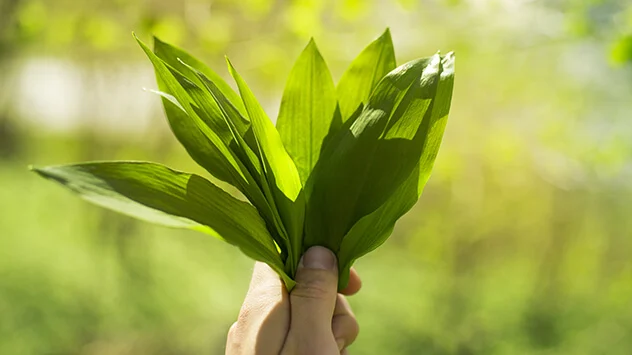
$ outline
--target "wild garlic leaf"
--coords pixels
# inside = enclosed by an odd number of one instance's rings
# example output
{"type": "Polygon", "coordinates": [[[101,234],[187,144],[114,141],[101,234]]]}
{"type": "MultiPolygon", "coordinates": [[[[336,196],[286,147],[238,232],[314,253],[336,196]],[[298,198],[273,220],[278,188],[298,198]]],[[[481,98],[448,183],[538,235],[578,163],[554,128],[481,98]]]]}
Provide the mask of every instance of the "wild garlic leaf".
{"type": "MultiPolygon", "coordinates": [[[[201,73],[207,81],[212,81],[204,74],[192,66],[178,58],[177,62],[179,65],[177,69],[167,63],[163,62],[167,68],[186,92],[189,96],[192,109],[203,122],[214,132],[220,137],[226,146],[230,147],[235,139],[233,129],[240,136],[247,140],[249,136],[250,124],[248,120],[243,114],[239,113],[233,122],[227,122],[217,103],[207,89],[205,84],[195,72],[201,73]]],[[[215,87],[221,92],[223,97],[226,97],[219,87],[214,83],[215,87]]],[[[240,112],[234,105],[230,103],[234,110],[240,112]]],[[[225,99],[230,102],[228,98],[225,99]]]]}
{"type": "MultiPolygon", "coordinates": [[[[151,90],[156,94],[160,95],[165,113],[168,119],[169,124],[175,136],[195,162],[202,167],[206,165],[213,168],[211,174],[222,181],[234,181],[234,172],[232,167],[225,163],[225,159],[210,146],[206,137],[196,126],[193,120],[178,101],[172,95],[162,91],[151,90]]],[[[158,78],[158,86],[165,89],[165,85],[158,78]]]]}
{"type": "Polygon", "coordinates": [[[336,94],[334,84],[328,68],[315,43],[312,39],[303,51],[292,69],[286,84],[276,125],[285,147],[296,165],[303,185],[307,179],[319,158],[323,141],[328,134],[336,106],[336,94]]]}
{"type": "MultiPolygon", "coordinates": [[[[184,70],[197,78],[205,90],[199,89],[192,92],[195,99],[195,103],[199,103],[201,108],[210,108],[215,108],[215,112],[209,112],[216,125],[225,128],[226,139],[225,143],[239,160],[246,165],[252,175],[256,177],[259,183],[262,183],[263,173],[263,168],[258,158],[244,138],[246,134],[245,127],[239,124],[246,120],[239,111],[221,91],[218,86],[205,75],[194,68],[183,62],[184,70]],[[197,92],[201,94],[194,94],[197,92]]],[[[257,144],[253,141],[252,145],[254,149],[258,150],[257,144]]],[[[217,130],[213,125],[211,129],[217,130]]],[[[204,116],[204,112],[198,116],[204,116]]]]}
{"type": "Polygon", "coordinates": [[[40,175],[55,180],[88,200],[105,207],[142,219],[169,226],[203,231],[238,246],[246,255],[269,264],[291,289],[301,253],[313,245],[323,245],[337,253],[340,273],[339,288],[345,288],[349,278],[349,269],[356,259],[381,245],[390,235],[397,220],[415,205],[430,175],[444,131],[451,101],[454,77],[454,54],[415,60],[396,68],[391,34],[387,30],[356,57],[335,88],[328,68],[312,39],[291,70],[282,99],[277,125],[278,133],[250,89],[228,61],[229,71],[237,83],[239,94],[216,73],[185,51],[156,39],[153,52],[136,37],[154,67],[159,90],[152,90],[161,97],[169,123],[176,137],[196,162],[216,177],[237,187],[253,205],[239,201],[201,177],[175,171],[158,164],[138,162],[101,162],[35,169],[40,175]]]}
{"type": "Polygon", "coordinates": [[[422,121],[430,120],[430,107],[435,97],[441,69],[439,54],[435,56],[406,63],[387,74],[378,84],[362,113],[348,130],[341,131],[327,148],[314,170],[307,189],[308,199],[306,225],[305,246],[321,244],[338,253],[343,238],[357,221],[379,208],[413,172],[421,158],[427,131],[423,129],[422,121]]]}
{"type": "MultiPolygon", "coordinates": [[[[136,37],[137,41],[152,63],[154,67],[158,84],[160,91],[172,96],[179,105],[174,105],[184,114],[168,115],[174,112],[172,107],[166,112],[171,128],[178,139],[196,161],[213,175],[237,187],[248,186],[248,181],[238,162],[223,142],[216,132],[212,131],[198,116],[192,107],[190,97],[164,62],[153,53],[141,40],[136,37]]],[[[172,101],[163,99],[163,103],[175,104],[172,101]]]]}
{"type": "MultiPolygon", "coordinates": [[[[181,73],[187,73],[182,63],[186,63],[202,73],[215,83],[220,90],[237,109],[245,116],[245,109],[239,96],[227,82],[218,74],[201,61],[196,58],[185,51],[177,47],[162,41],[158,38],[154,36],[154,53],[166,63],[181,73]]],[[[195,83],[200,87],[204,86],[193,76],[186,77],[195,83]]]]}
{"type": "Polygon", "coordinates": [[[153,163],[128,161],[126,162],[100,162],[38,168],[33,170],[46,178],[57,182],[74,192],[87,201],[132,217],[171,227],[192,229],[206,232],[222,239],[238,247],[249,257],[268,263],[283,275],[283,265],[280,257],[263,221],[255,209],[250,204],[240,201],[202,177],[173,170],[162,165],[153,163]]]}
{"type": "Polygon", "coordinates": [[[349,119],[356,110],[362,103],[366,103],[371,93],[381,79],[396,67],[395,55],[390,31],[387,29],[382,35],[366,47],[352,62],[343,74],[338,84],[336,89],[338,101],[340,107],[342,123],[349,119]]]}
{"type": "Polygon", "coordinates": [[[349,270],[355,260],[380,246],[390,235],[397,220],[410,210],[418,200],[431,173],[445,129],[449,112],[454,83],[454,53],[449,53],[441,59],[440,75],[435,97],[429,110],[430,114],[425,117],[420,128],[425,135],[422,145],[422,152],[419,162],[413,172],[388,200],[375,211],[359,220],[344,237],[338,255],[341,274],[339,287],[344,288],[348,282],[349,270]]]}
{"type": "MultiPolygon", "coordinates": [[[[268,223],[278,224],[278,219],[276,211],[269,203],[262,190],[261,181],[257,180],[256,170],[253,166],[247,167],[244,162],[243,156],[239,156],[239,150],[231,149],[216,132],[211,129],[199,116],[199,111],[195,109],[196,105],[181,84],[183,76],[166,64],[151,51],[143,42],[136,38],[141,47],[145,52],[154,66],[159,87],[161,91],[173,97],[175,100],[168,100],[163,97],[167,115],[174,133],[196,162],[210,172],[214,176],[227,182],[238,188],[259,210],[268,223]],[[182,110],[176,112],[174,107],[182,110]],[[174,101],[180,104],[175,106],[174,101]]],[[[287,245],[279,244],[284,256],[287,252],[287,245]]],[[[279,243],[281,240],[279,234],[272,233],[279,243]]],[[[234,144],[239,144],[236,140],[234,144]]]]}
{"type": "MultiPolygon", "coordinates": [[[[273,190],[264,171],[265,168],[258,156],[238,133],[234,123],[242,119],[239,112],[212,81],[202,73],[184,63],[187,69],[196,76],[208,91],[220,109],[222,119],[226,122],[230,128],[234,140],[230,147],[230,149],[235,155],[239,162],[245,166],[249,174],[248,176],[253,178],[259,189],[261,196],[257,195],[257,199],[252,201],[254,205],[258,208],[270,226],[274,226],[276,232],[271,234],[284,252],[283,255],[291,255],[291,242],[274,195],[273,190]]],[[[257,141],[255,133],[253,143],[258,153],[261,149],[261,144],[257,141]]],[[[248,192],[244,192],[248,198],[248,192]]]]}
{"type": "MultiPolygon", "coordinates": [[[[211,95],[186,77],[183,73],[179,72],[172,68],[168,67],[172,74],[188,95],[190,100],[192,110],[203,122],[207,126],[221,139],[225,146],[229,147],[235,139],[231,126],[225,120],[219,107],[211,95]]],[[[240,132],[243,136],[249,127],[242,124],[240,132]]]]}
{"type": "Polygon", "coordinates": [[[301,253],[305,207],[305,203],[302,186],[297,168],[286,150],[276,129],[246,83],[227,58],[229,70],[237,84],[242,98],[250,119],[251,125],[259,148],[260,158],[264,165],[264,170],[283,223],[286,228],[292,249],[291,257],[288,261],[292,275],[296,270],[292,269],[297,265],[301,253]]]}

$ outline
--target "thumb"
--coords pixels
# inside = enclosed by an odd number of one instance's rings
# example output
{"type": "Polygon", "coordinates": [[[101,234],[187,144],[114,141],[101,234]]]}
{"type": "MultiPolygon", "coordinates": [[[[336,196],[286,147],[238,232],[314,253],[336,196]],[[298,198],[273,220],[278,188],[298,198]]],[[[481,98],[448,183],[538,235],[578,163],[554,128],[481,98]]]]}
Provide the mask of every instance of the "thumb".
{"type": "Polygon", "coordinates": [[[329,337],[333,339],[332,328],[332,319],[337,297],[337,286],[338,280],[337,261],[333,252],[326,248],[318,246],[314,246],[307,250],[300,263],[295,277],[297,284],[290,294],[291,314],[290,334],[303,339],[329,337]]]}

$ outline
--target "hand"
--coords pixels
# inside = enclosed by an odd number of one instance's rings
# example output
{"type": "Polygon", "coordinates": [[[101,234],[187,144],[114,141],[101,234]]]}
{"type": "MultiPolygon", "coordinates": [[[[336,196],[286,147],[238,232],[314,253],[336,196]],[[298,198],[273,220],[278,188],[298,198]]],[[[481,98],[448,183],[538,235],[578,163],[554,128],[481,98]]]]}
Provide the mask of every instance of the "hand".
{"type": "Polygon", "coordinates": [[[358,324],[352,311],[344,296],[356,293],[361,288],[361,282],[356,272],[352,268],[349,284],[342,294],[337,293],[338,274],[336,257],[331,251],[323,247],[311,247],[303,256],[296,274],[297,284],[289,295],[277,274],[264,263],[256,263],[250,287],[241,309],[238,321],[230,328],[225,355],[347,355],[346,347],[354,341],[359,332],[358,324]]]}

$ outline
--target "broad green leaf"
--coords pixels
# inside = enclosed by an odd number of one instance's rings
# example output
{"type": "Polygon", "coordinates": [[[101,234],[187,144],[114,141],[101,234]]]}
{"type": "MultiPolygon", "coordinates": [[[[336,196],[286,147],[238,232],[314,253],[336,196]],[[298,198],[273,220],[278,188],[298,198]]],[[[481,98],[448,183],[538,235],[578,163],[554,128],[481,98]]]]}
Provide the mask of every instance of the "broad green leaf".
{"type": "Polygon", "coordinates": [[[308,197],[305,243],[305,247],[321,244],[337,252],[342,239],[357,221],[379,208],[411,174],[420,161],[428,131],[423,128],[431,119],[431,105],[437,93],[437,86],[441,72],[441,60],[438,54],[433,57],[412,61],[397,68],[384,77],[375,89],[362,113],[348,130],[341,131],[327,148],[313,173],[307,189],[308,197]]]}
{"type": "MultiPolygon", "coordinates": [[[[220,109],[210,94],[199,87],[182,74],[174,69],[169,68],[171,72],[178,82],[188,95],[190,99],[191,107],[195,113],[203,122],[207,126],[221,139],[225,146],[229,147],[235,139],[231,126],[225,120],[220,109]]],[[[242,136],[248,128],[244,125],[241,132],[242,136]]]]}
{"type": "Polygon", "coordinates": [[[305,204],[301,181],[295,165],[285,149],[277,131],[265,112],[246,83],[236,71],[227,58],[229,70],[236,82],[248,113],[256,141],[259,147],[260,158],[264,165],[265,174],[281,217],[288,234],[292,250],[289,261],[291,268],[291,275],[295,272],[294,268],[298,263],[302,247],[303,227],[305,208],[305,204]]]}
{"type": "Polygon", "coordinates": [[[334,84],[328,68],[315,43],[312,39],[302,53],[290,73],[282,99],[276,126],[286,148],[297,167],[302,183],[306,181],[312,170],[318,160],[323,142],[328,133],[336,107],[336,96],[334,84]]]}
{"type": "MultiPolygon", "coordinates": [[[[246,151],[239,145],[249,137],[250,123],[228,99],[215,84],[205,75],[196,69],[186,63],[181,63],[182,69],[186,72],[182,73],[170,68],[171,72],[191,98],[192,107],[195,112],[209,128],[219,136],[227,147],[229,147],[237,157],[242,158],[246,151]],[[187,78],[192,76],[195,77],[201,86],[198,86],[187,78]],[[218,100],[221,100],[221,106],[218,100]]],[[[256,167],[252,167],[260,174],[261,168],[257,161],[256,167]]],[[[250,144],[246,142],[245,144],[256,149],[256,145],[254,142],[250,144]]]]}
{"type": "MultiPolygon", "coordinates": [[[[240,113],[236,116],[234,122],[227,123],[218,105],[209,92],[203,89],[205,85],[197,76],[194,72],[201,72],[186,63],[179,61],[182,72],[177,70],[165,62],[166,66],[189,96],[192,108],[207,126],[220,137],[226,146],[230,146],[235,138],[233,128],[236,129],[236,133],[242,137],[247,138],[250,127],[249,121],[240,113]],[[196,78],[195,83],[190,79],[191,77],[196,78]]],[[[230,104],[235,111],[239,111],[231,102],[230,104]]],[[[203,73],[201,75],[207,78],[203,73]]],[[[226,98],[229,103],[231,101],[226,98]]],[[[210,79],[205,80],[210,81],[210,79]]]]}
{"type": "MultiPolygon", "coordinates": [[[[239,160],[248,170],[257,183],[265,199],[263,199],[253,202],[259,209],[270,225],[274,227],[276,232],[272,234],[277,243],[284,251],[283,256],[288,255],[292,255],[291,250],[292,244],[279,210],[273,190],[264,171],[265,167],[259,159],[259,155],[252,151],[243,138],[238,135],[233,122],[239,121],[241,115],[238,111],[228,100],[214,83],[202,73],[189,66],[186,66],[203,84],[217,104],[226,123],[231,127],[231,131],[236,143],[230,147],[239,160]]],[[[261,144],[257,141],[255,133],[254,137],[256,150],[260,152],[260,148],[261,144]]],[[[254,123],[252,128],[255,128],[254,123]]]]}
{"type": "MultiPolygon", "coordinates": [[[[234,153],[216,132],[211,129],[198,115],[199,110],[194,109],[195,105],[190,96],[182,86],[183,76],[169,67],[148,48],[143,42],[136,38],[138,42],[154,66],[158,83],[160,90],[172,96],[179,105],[185,115],[181,114],[168,118],[176,136],[194,159],[199,164],[215,176],[235,186],[250,199],[253,204],[261,205],[262,195],[260,188],[241,161],[235,157],[234,153]],[[224,171],[227,176],[223,176],[224,171]]],[[[172,105],[172,100],[162,99],[172,105]]]]}
{"type": "Polygon", "coordinates": [[[270,168],[269,174],[277,179],[276,184],[289,200],[295,201],[302,189],[302,186],[298,172],[294,163],[288,154],[283,144],[280,136],[271,121],[242,77],[238,74],[232,64],[227,60],[230,72],[237,84],[245,106],[249,116],[258,146],[260,147],[261,159],[266,162],[266,167],[270,168]]]}
{"type": "Polygon", "coordinates": [[[239,94],[215,72],[185,51],[155,39],[154,52],[136,38],[154,66],[159,90],[151,90],[160,95],[173,132],[194,160],[214,176],[235,186],[248,198],[252,205],[238,200],[199,176],[175,171],[158,164],[139,162],[100,162],[35,169],[40,175],[55,180],[93,203],[148,221],[173,227],[199,230],[238,246],[248,256],[267,263],[276,270],[291,290],[300,254],[311,245],[323,245],[337,253],[340,273],[339,288],[345,288],[349,278],[349,269],[356,259],[381,245],[391,233],[397,220],[415,205],[428,179],[445,129],[453,88],[454,58],[451,54],[412,61],[397,68],[389,29],[363,50],[351,64],[335,88],[328,69],[313,40],[305,48],[290,73],[282,99],[276,130],[250,89],[228,61],[229,71],[237,83],[239,94]]]}
{"type": "Polygon", "coordinates": [[[339,252],[339,264],[341,272],[340,287],[345,288],[348,281],[349,270],[355,260],[378,247],[387,239],[394,227],[396,221],[412,208],[420,197],[424,187],[430,176],[439,148],[447,121],[451,100],[454,81],[454,54],[449,52],[441,61],[441,71],[436,96],[431,106],[429,118],[424,118],[422,129],[426,136],[422,144],[423,148],[419,162],[413,172],[388,200],[380,208],[359,220],[344,237],[339,252]]]}
{"type": "MultiPolygon", "coordinates": [[[[226,159],[219,153],[217,148],[209,143],[208,139],[202,131],[197,126],[189,115],[175,98],[171,95],[160,91],[156,91],[162,98],[163,106],[170,126],[175,136],[187,151],[192,158],[201,166],[208,170],[212,175],[221,180],[236,185],[240,185],[236,181],[235,171],[234,167],[226,163],[226,159]]],[[[163,87],[163,83],[159,83],[159,87],[163,87]]]]}
{"type": "MultiPolygon", "coordinates": [[[[196,139],[197,148],[187,149],[195,161],[202,166],[206,164],[213,166],[213,169],[206,169],[221,180],[231,182],[256,206],[260,208],[265,217],[272,217],[272,212],[259,188],[256,179],[240,160],[236,160],[240,170],[244,172],[243,180],[235,182],[230,166],[226,169],[222,169],[225,165],[225,157],[215,151],[208,152],[208,146],[208,138],[198,131],[194,124],[194,119],[190,117],[180,103],[171,95],[161,91],[151,90],[162,97],[166,114],[177,136],[176,128],[179,132],[184,132],[185,137],[196,139]],[[203,155],[199,154],[200,149],[209,153],[203,155]],[[214,160],[218,163],[212,165],[214,160]]],[[[220,139],[229,149],[233,156],[238,157],[239,152],[235,153],[235,147],[238,143],[234,139],[233,132],[225,120],[224,116],[212,97],[212,103],[201,104],[201,106],[215,105],[216,111],[212,117],[209,112],[192,103],[191,108],[204,123],[217,134],[220,139]]],[[[198,91],[200,95],[204,96],[203,100],[208,100],[209,93],[201,92],[199,88],[191,90],[192,82],[186,83],[187,79],[175,72],[174,76],[178,77],[183,86],[189,88],[192,96],[196,96],[193,92],[198,91]]],[[[186,147],[190,140],[182,143],[186,147]]],[[[159,86],[164,87],[164,84],[159,82],[159,86]]]]}
{"type": "MultiPolygon", "coordinates": [[[[170,68],[147,47],[143,42],[136,38],[154,66],[159,87],[162,92],[172,96],[174,100],[163,99],[170,124],[176,136],[197,163],[206,169],[213,175],[235,186],[258,208],[267,223],[278,224],[274,209],[269,205],[262,189],[262,183],[251,175],[256,173],[251,165],[249,170],[241,159],[237,157],[236,150],[229,148],[219,135],[210,128],[199,116],[192,99],[180,83],[183,76],[179,75],[180,81],[176,78],[177,72],[170,68]],[[180,105],[174,105],[174,101],[180,105]]],[[[283,252],[282,256],[287,254],[287,245],[279,244],[283,252]]],[[[276,240],[280,241],[278,234],[273,234],[276,240]]],[[[237,135],[237,139],[241,138],[237,135]]]]}
{"type": "MultiPolygon", "coordinates": [[[[283,276],[283,264],[264,222],[254,208],[247,203],[238,200],[210,182],[199,176],[176,171],[159,164],[144,162],[97,162],[72,165],[37,168],[33,170],[44,177],[55,181],[74,192],[84,199],[100,206],[140,219],[167,226],[205,231],[239,247],[249,257],[268,263],[283,276]]],[[[285,275],[286,283],[289,278],[285,275]]]]}
{"type": "MultiPolygon", "coordinates": [[[[196,58],[185,51],[177,47],[162,41],[158,38],[154,36],[154,53],[166,63],[178,71],[183,73],[187,72],[184,67],[183,62],[201,72],[217,85],[219,89],[240,112],[245,115],[245,109],[239,96],[223,78],[201,61],[196,58]]],[[[195,83],[200,87],[203,87],[199,81],[193,76],[187,78],[195,83]]]]}
{"type": "Polygon", "coordinates": [[[360,104],[367,102],[371,93],[381,79],[392,70],[396,67],[395,55],[390,32],[388,28],[382,35],[366,47],[353,61],[343,74],[337,86],[337,96],[341,114],[342,123],[349,119],[356,110],[360,104]]]}
{"type": "Polygon", "coordinates": [[[196,162],[218,178],[239,187],[247,185],[247,179],[236,160],[218,135],[209,128],[198,116],[192,107],[190,97],[164,62],[159,58],[141,41],[136,37],[137,41],[152,63],[154,67],[158,84],[160,91],[172,96],[179,105],[175,105],[174,101],[163,98],[168,119],[174,134],[196,162]]]}

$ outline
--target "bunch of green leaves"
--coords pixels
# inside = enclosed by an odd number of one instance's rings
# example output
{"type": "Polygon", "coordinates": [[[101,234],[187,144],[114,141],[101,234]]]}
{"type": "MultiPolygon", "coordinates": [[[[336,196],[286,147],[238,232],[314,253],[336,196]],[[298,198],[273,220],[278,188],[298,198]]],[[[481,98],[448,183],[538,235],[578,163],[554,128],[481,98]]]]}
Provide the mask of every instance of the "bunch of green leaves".
{"type": "Polygon", "coordinates": [[[41,175],[58,182],[90,202],[144,220],[172,227],[195,229],[239,247],[249,257],[267,263],[279,274],[289,290],[295,285],[293,279],[302,253],[311,246],[322,245],[336,252],[339,263],[341,289],[347,285],[350,267],[356,259],[380,246],[392,232],[395,222],[416,203],[429,176],[444,132],[452,94],[454,74],[454,57],[452,53],[414,60],[397,67],[391,37],[388,29],[358,55],[335,86],[327,66],[314,41],[310,41],[290,72],[275,127],[246,83],[227,59],[228,69],[238,88],[238,94],[214,71],[186,52],[155,38],[153,50],[136,38],[154,67],[160,96],[172,131],[193,159],[213,176],[236,187],[250,203],[237,199],[203,177],[174,170],[156,163],[131,161],[95,162],[33,169],[41,175]]]}

